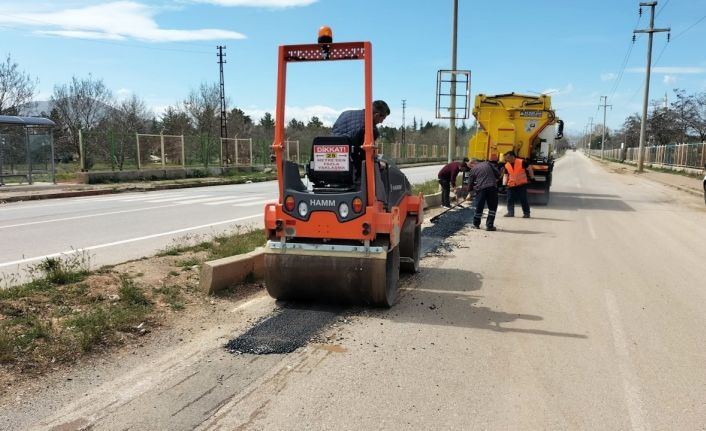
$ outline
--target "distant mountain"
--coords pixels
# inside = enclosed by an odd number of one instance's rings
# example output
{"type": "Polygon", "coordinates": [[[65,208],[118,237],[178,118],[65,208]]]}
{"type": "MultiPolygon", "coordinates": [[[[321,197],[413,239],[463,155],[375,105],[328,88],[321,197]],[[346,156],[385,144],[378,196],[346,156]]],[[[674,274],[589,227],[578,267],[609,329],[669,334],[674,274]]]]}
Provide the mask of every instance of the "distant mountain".
{"type": "MultiPolygon", "coordinates": [[[[23,105],[20,111],[20,116],[40,116],[44,112],[47,117],[51,114],[52,104],[50,101],[34,101],[27,104],[23,105]]],[[[102,109],[106,112],[110,112],[113,108],[109,105],[101,103],[102,109]]]]}
{"type": "Polygon", "coordinates": [[[44,112],[48,117],[51,111],[51,101],[34,101],[27,104],[23,105],[20,111],[20,116],[39,116],[44,112]]]}

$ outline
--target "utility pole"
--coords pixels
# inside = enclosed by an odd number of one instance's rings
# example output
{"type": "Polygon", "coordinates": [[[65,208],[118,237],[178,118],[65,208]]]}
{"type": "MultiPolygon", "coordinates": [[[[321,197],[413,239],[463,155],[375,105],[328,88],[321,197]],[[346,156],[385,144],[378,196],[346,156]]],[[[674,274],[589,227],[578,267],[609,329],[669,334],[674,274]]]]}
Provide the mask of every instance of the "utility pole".
{"type": "Polygon", "coordinates": [[[589,154],[590,152],[593,130],[594,123],[593,122],[593,117],[591,117],[589,118],[590,124],[588,125],[589,129],[589,154]]]}
{"type": "MultiPolygon", "coordinates": [[[[652,50],[653,34],[657,32],[670,32],[670,28],[664,28],[658,29],[654,28],[655,9],[657,1],[641,2],[640,7],[649,5],[651,14],[650,21],[650,27],[647,29],[634,30],[633,41],[636,33],[648,33],[648,43],[647,56],[646,75],[644,92],[642,116],[638,154],[637,171],[642,173],[644,160],[645,137],[647,118],[650,79],[652,50]]],[[[641,7],[639,12],[642,13],[641,7]]]]}
{"type": "Polygon", "coordinates": [[[450,95],[451,99],[450,108],[449,137],[447,162],[451,162],[453,159],[455,151],[456,131],[455,117],[456,113],[456,76],[455,72],[457,67],[457,26],[458,4],[458,0],[453,0],[453,14],[452,37],[452,62],[451,66],[452,74],[451,90],[450,95]]]}
{"type": "MultiPolygon", "coordinates": [[[[223,58],[227,55],[222,51],[227,48],[224,46],[217,46],[218,51],[217,55],[219,59],[218,63],[220,68],[220,93],[221,115],[220,124],[221,128],[220,132],[221,138],[227,138],[226,108],[224,86],[224,73],[223,66],[226,62],[223,58]]],[[[226,160],[228,157],[228,146],[226,143],[226,160]]],[[[225,160],[221,160],[221,164],[225,166],[225,160]]]]}
{"type": "Polygon", "coordinates": [[[401,132],[402,138],[402,145],[404,146],[406,142],[406,125],[405,120],[406,104],[406,100],[402,98],[402,134],[401,132]]]}
{"type": "Polygon", "coordinates": [[[603,104],[598,106],[603,108],[604,112],[603,119],[603,126],[601,144],[601,160],[603,159],[604,153],[605,136],[606,132],[606,108],[610,106],[612,110],[612,105],[607,105],[607,96],[601,96],[601,99],[604,99],[603,104]]]}

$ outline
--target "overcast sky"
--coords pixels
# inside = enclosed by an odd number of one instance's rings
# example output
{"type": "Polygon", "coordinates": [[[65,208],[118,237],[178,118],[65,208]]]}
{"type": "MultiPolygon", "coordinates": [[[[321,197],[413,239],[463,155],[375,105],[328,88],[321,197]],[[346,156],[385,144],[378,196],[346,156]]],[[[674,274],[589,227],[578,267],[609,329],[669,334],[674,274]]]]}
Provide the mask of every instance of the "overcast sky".
{"type": "MultiPolygon", "coordinates": [[[[219,82],[216,45],[226,45],[225,86],[231,107],[237,107],[256,118],[274,110],[277,45],[314,42],[320,25],[331,25],[335,41],[370,40],[373,45],[374,97],[388,101],[393,111],[386,123],[397,127],[402,123],[401,99],[407,99],[406,118],[435,122],[434,113],[437,70],[451,68],[452,0],[183,0],[171,1],[149,0],[109,1],[79,0],[0,0],[0,54],[10,53],[23,70],[39,79],[39,99],[48,99],[55,85],[67,83],[73,76],[102,78],[117,98],[137,93],[157,114],[182,100],[203,82],[219,82]]],[[[640,19],[637,0],[595,0],[591,2],[521,1],[483,2],[459,0],[457,68],[472,70],[472,93],[551,92],[553,104],[571,132],[582,131],[590,116],[602,122],[598,106],[602,95],[609,96],[608,126],[618,128],[629,114],[640,111],[646,59],[647,35],[642,35],[632,44],[633,29],[649,27],[649,8],[644,8],[640,19]]],[[[675,87],[691,93],[706,91],[706,0],[659,0],[655,27],[672,27],[670,44],[665,33],[655,33],[651,98],[671,98],[675,87]]],[[[316,114],[329,125],[343,109],[363,106],[361,62],[339,62],[335,64],[298,64],[291,67],[288,88],[288,116],[306,120],[316,114]]]]}

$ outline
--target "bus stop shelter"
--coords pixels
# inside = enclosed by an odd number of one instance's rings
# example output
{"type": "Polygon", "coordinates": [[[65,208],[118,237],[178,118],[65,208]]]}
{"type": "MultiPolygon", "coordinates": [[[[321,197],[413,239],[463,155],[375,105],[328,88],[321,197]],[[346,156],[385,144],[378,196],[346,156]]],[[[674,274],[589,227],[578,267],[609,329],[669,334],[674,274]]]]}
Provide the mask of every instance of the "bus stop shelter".
{"type": "Polygon", "coordinates": [[[56,123],[46,118],[36,117],[0,116],[0,186],[5,185],[5,178],[17,178],[21,183],[25,179],[29,184],[33,184],[36,175],[45,176],[49,176],[52,182],[56,183],[54,148],[52,129],[56,123]]]}

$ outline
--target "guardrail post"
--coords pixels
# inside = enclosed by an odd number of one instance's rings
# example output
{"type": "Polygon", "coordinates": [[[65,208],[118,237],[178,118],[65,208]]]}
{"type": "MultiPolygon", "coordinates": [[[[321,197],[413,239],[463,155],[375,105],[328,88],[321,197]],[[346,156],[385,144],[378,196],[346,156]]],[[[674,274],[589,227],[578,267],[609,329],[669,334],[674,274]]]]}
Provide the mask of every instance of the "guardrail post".
{"type": "Polygon", "coordinates": [[[85,152],[83,142],[82,130],[80,128],[78,132],[79,144],[79,159],[80,171],[84,172],[86,171],[85,166],[85,152]]]}
{"type": "Polygon", "coordinates": [[[31,153],[30,148],[30,136],[29,131],[27,127],[25,127],[26,150],[26,156],[28,173],[27,176],[29,185],[33,184],[32,171],[31,153]]]}
{"type": "Polygon", "coordinates": [[[185,160],[185,145],[184,136],[182,133],[181,138],[181,152],[182,166],[184,169],[186,165],[185,160]]]}
{"type": "Polygon", "coordinates": [[[141,161],[140,150],[139,137],[139,133],[135,132],[136,140],[137,160],[137,170],[140,170],[141,168],[141,161]]]}
{"type": "Polygon", "coordinates": [[[161,159],[162,169],[165,169],[165,151],[164,140],[164,136],[162,131],[160,131],[160,141],[161,159]]]}

